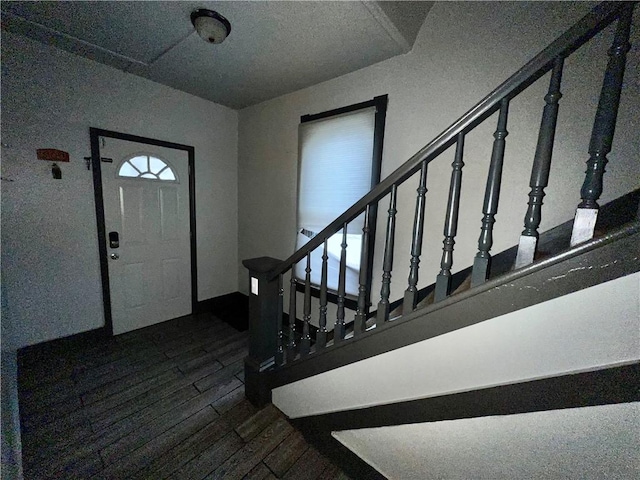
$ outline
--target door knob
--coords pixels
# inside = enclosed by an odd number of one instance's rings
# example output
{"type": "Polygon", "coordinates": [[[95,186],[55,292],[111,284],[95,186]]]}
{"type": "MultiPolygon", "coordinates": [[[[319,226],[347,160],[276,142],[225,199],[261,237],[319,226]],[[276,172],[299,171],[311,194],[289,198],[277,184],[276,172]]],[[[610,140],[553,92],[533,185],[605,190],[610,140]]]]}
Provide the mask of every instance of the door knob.
{"type": "Polygon", "coordinates": [[[116,253],[112,253],[111,252],[110,257],[112,260],[116,260],[119,259],[119,255],[116,253]]]}

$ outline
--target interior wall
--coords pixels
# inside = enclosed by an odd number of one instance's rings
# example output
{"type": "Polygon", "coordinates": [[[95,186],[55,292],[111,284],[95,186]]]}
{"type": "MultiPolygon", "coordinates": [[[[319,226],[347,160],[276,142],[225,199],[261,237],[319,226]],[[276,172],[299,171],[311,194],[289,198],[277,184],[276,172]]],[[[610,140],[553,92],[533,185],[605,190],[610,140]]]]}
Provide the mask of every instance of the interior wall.
{"type": "MultiPolygon", "coordinates": [[[[383,179],[590,10],[594,3],[570,2],[437,2],[429,13],[412,51],[341,77],[239,111],[239,260],[262,256],[285,259],[295,250],[298,126],[301,115],[321,112],[389,94],[382,168],[383,179]]],[[[572,218],[579,200],[592,124],[612,34],[611,28],[566,62],[555,151],[541,227],[542,231],[572,218]]],[[[496,220],[493,252],[499,252],[518,243],[528,199],[530,171],[548,82],[548,75],[511,103],[500,207],[496,220]]],[[[639,34],[637,12],[613,151],[610,155],[602,198],[605,202],[640,186],[638,118],[640,95],[636,80],[640,77],[639,34]]],[[[497,115],[466,137],[461,208],[453,272],[470,266],[477,249],[483,198],[497,115]]],[[[453,155],[452,148],[429,166],[425,235],[420,266],[420,287],[433,283],[438,272],[442,248],[442,235],[453,155]]],[[[395,252],[391,299],[399,299],[406,288],[417,182],[417,175],[399,189],[395,252]]],[[[379,210],[372,299],[375,307],[379,299],[384,234],[388,201],[384,199],[379,210]]],[[[240,289],[247,293],[246,269],[239,267],[240,289]]],[[[319,320],[315,307],[312,324],[319,320]]]]}
{"type": "Polygon", "coordinates": [[[3,346],[16,348],[97,328],[104,325],[92,175],[83,158],[90,155],[89,126],[195,146],[198,277],[198,299],[202,300],[237,291],[237,111],[7,32],[2,31],[2,280],[7,309],[2,321],[3,346]],[[61,164],[62,180],[53,180],[50,163],[36,160],[37,148],[56,148],[70,153],[71,162],[61,164]]]}

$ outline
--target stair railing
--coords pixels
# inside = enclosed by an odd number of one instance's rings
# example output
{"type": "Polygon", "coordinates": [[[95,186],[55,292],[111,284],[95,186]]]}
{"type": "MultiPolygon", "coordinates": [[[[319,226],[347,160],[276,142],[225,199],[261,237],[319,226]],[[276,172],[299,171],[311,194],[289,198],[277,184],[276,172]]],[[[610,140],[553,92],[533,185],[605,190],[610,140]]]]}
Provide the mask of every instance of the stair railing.
{"type": "Polygon", "coordinates": [[[445,220],[441,269],[436,279],[434,302],[442,301],[451,294],[451,273],[460,202],[465,136],[495,113],[499,112],[485,192],[481,230],[471,278],[471,287],[484,283],[491,274],[491,250],[493,242],[493,226],[499,203],[510,101],[548,72],[552,71],[531,173],[529,200],[514,268],[521,268],[533,262],[536,249],[545,187],[548,183],[559,104],[564,59],[617,19],[616,30],[605,73],[591,137],[586,175],[581,191],[582,201],[577,208],[571,242],[572,246],[593,238],[607,156],[611,149],[628,49],[631,21],[635,2],[603,2],[413,156],[285,261],[264,257],[243,262],[249,270],[251,285],[249,312],[250,338],[249,356],[245,363],[247,397],[258,404],[269,401],[270,391],[259,374],[275,365],[284,366],[330,347],[327,341],[327,239],[337,233],[342,233],[337,295],[337,312],[333,335],[333,346],[345,341],[346,260],[348,223],[364,214],[358,297],[352,336],[357,337],[365,332],[369,315],[367,272],[371,269],[368,237],[372,211],[384,197],[389,196],[389,202],[382,269],[382,289],[375,318],[376,330],[389,321],[397,193],[398,186],[420,171],[413,225],[408,283],[403,300],[403,315],[417,309],[419,269],[425,219],[428,165],[452,145],[456,144],[445,220]],[[311,251],[323,248],[319,308],[319,326],[314,350],[311,346],[311,251]],[[302,331],[299,337],[295,328],[297,280],[293,268],[300,262],[305,262],[302,331]],[[289,326],[286,343],[283,328],[283,274],[291,273],[290,287],[289,326]]]}

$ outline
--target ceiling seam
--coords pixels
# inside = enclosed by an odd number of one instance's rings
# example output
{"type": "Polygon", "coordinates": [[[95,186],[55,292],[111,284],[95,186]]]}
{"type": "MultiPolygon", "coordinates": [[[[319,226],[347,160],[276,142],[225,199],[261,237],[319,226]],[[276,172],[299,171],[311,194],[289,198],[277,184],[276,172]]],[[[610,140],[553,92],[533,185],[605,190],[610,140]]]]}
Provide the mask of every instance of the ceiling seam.
{"type": "MultiPolygon", "coordinates": [[[[59,31],[12,13],[3,11],[2,15],[13,19],[36,28],[42,32],[55,36],[61,37],[65,39],[99,51],[130,63],[134,63],[148,68],[148,63],[136,59],[113,51],[87,41],[80,39],[76,37],[59,31]]],[[[9,24],[9,30],[11,27],[9,24]]]]}
{"type": "Polygon", "coordinates": [[[168,53],[186,40],[192,35],[197,32],[195,30],[191,31],[183,37],[167,48],[155,57],[148,62],[150,63],[144,64],[148,67],[152,66],[163,57],[168,53]]]}
{"type": "Polygon", "coordinates": [[[411,45],[393,22],[381,8],[376,1],[361,1],[360,3],[364,5],[376,22],[386,31],[389,36],[403,51],[403,53],[407,53],[413,49],[411,45]]]}

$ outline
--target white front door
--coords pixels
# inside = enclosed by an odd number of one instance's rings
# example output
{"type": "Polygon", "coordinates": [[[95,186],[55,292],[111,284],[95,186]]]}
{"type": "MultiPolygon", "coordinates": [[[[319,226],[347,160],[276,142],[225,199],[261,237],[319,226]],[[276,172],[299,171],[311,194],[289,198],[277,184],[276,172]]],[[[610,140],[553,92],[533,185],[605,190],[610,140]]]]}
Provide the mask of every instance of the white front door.
{"type": "Polygon", "coordinates": [[[113,333],[118,334],[189,314],[192,310],[191,297],[191,275],[188,155],[186,151],[107,137],[100,137],[100,157],[113,159],[112,163],[101,161],[103,195],[113,333]]]}

